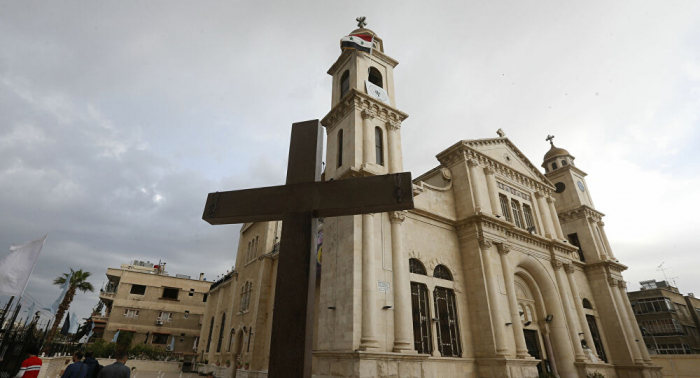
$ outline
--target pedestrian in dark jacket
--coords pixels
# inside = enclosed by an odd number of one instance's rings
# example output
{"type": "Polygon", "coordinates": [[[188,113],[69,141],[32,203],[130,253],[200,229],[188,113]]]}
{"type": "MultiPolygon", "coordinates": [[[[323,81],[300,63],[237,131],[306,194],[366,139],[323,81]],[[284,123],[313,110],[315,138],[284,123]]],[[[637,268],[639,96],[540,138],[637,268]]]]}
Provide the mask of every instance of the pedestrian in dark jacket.
{"type": "Polygon", "coordinates": [[[85,354],[85,358],[83,362],[84,363],[87,370],[87,373],[86,378],[96,378],[96,375],[95,371],[98,365],[99,365],[98,361],[94,358],[94,352],[88,350],[85,354]]]}
{"type": "Polygon", "coordinates": [[[82,360],[83,356],[83,352],[77,351],[72,357],[73,363],[68,366],[65,370],[61,378],[86,378],[87,373],[87,369],[82,360]]]}
{"type": "Polygon", "coordinates": [[[125,366],[126,361],[128,356],[126,352],[122,351],[115,354],[116,361],[112,364],[104,367],[98,374],[97,378],[130,378],[130,372],[129,368],[125,366]]]}

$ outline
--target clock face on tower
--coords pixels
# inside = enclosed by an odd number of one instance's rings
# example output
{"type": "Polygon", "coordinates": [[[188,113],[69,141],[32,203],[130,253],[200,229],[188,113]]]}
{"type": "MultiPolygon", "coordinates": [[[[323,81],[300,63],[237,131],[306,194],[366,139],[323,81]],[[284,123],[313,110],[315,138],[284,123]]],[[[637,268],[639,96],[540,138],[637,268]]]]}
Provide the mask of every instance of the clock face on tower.
{"type": "Polygon", "coordinates": [[[577,181],[577,185],[579,189],[583,192],[585,192],[585,188],[582,182],[581,181],[577,181]]]}
{"type": "Polygon", "coordinates": [[[368,81],[364,81],[366,82],[366,86],[367,94],[374,98],[378,99],[378,100],[388,104],[390,103],[389,100],[387,92],[382,88],[368,81]]]}

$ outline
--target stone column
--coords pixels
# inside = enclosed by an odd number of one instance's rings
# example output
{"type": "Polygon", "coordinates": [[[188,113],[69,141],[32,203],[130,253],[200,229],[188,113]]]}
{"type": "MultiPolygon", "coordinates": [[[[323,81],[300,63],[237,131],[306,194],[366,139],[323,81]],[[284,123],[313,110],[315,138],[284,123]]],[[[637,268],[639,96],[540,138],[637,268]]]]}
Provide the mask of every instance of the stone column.
{"type": "Polygon", "coordinates": [[[361,111],[361,116],[363,120],[363,164],[375,164],[376,162],[375,156],[374,135],[374,128],[372,122],[373,118],[376,116],[375,112],[367,109],[361,111]]]}
{"type": "Polygon", "coordinates": [[[503,272],[510,309],[512,325],[516,347],[516,358],[526,358],[530,357],[527,349],[518,306],[514,283],[514,274],[507,259],[507,255],[510,250],[510,246],[503,243],[496,244],[497,245],[503,272]]]}
{"type": "Polygon", "coordinates": [[[388,121],[386,123],[388,146],[388,173],[398,173],[403,171],[401,155],[401,148],[400,133],[401,123],[397,121],[388,121]]]}
{"type": "Polygon", "coordinates": [[[406,215],[406,211],[390,212],[391,228],[392,254],[394,297],[394,344],[393,351],[398,353],[411,351],[415,353],[413,339],[411,294],[410,289],[409,270],[407,263],[408,259],[403,249],[402,242],[401,224],[405,219],[406,215]]]}
{"type": "Polygon", "coordinates": [[[374,233],[374,214],[362,214],[362,321],[360,347],[361,350],[375,350],[379,348],[379,344],[376,335],[377,299],[376,301],[377,284],[375,268],[374,233]]]}
{"type": "Polygon", "coordinates": [[[487,284],[487,291],[495,336],[496,352],[496,356],[506,356],[508,352],[505,336],[504,321],[502,318],[499,305],[500,294],[498,288],[497,276],[493,271],[491,253],[492,242],[482,238],[480,245],[487,284]]]}
{"type": "Polygon", "coordinates": [[[553,227],[551,216],[551,211],[546,203],[545,196],[542,192],[536,192],[535,195],[539,212],[539,213],[543,219],[542,219],[544,226],[544,236],[547,238],[553,238],[555,234],[553,227]]]}
{"type": "Polygon", "coordinates": [[[543,337],[545,345],[546,350],[549,358],[551,370],[552,370],[552,374],[556,377],[560,376],[559,375],[556,363],[556,358],[554,350],[551,343],[549,326],[543,321],[540,324],[540,328],[543,332],[543,337]]]}
{"type": "Polygon", "coordinates": [[[615,259],[615,257],[604,229],[604,222],[600,221],[597,224],[600,231],[602,235],[603,241],[607,248],[607,252],[610,257],[614,259],[615,259]]]}
{"type": "Polygon", "coordinates": [[[596,226],[597,220],[589,216],[588,221],[589,222],[593,240],[598,252],[599,259],[603,260],[607,260],[607,256],[606,250],[602,244],[602,242],[598,236],[600,235],[597,233],[596,226]]]}
{"type": "Polygon", "coordinates": [[[626,283],[623,281],[618,281],[618,287],[619,293],[623,300],[623,305],[625,309],[632,328],[634,332],[633,339],[638,340],[636,344],[641,354],[642,358],[646,364],[653,364],[645,344],[643,336],[637,322],[627,295],[626,288],[626,283]]]}
{"type": "Polygon", "coordinates": [[[550,212],[553,226],[556,234],[559,240],[566,240],[564,237],[560,222],[559,221],[558,214],[556,208],[554,204],[555,200],[552,196],[547,198],[548,205],[550,212]]]}
{"type": "Polygon", "coordinates": [[[502,214],[495,176],[495,169],[492,167],[485,167],[484,170],[486,177],[487,184],[489,197],[492,209],[492,213],[497,217],[502,217],[502,214]]]}
{"type": "Polygon", "coordinates": [[[481,191],[478,185],[477,179],[478,175],[478,168],[479,164],[477,159],[468,159],[467,163],[469,167],[470,178],[471,190],[473,194],[475,203],[474,202],[475,211],[477,214],[482,212],[484,201],[482,197],[481,191]]]}
{"type": "Polygon", "coordinates": [[[579,290],[574,275],[575,270],[572,264],[565,264],[564,266],[567,276],[573,299],[579,320],[581,330],[583,331],[587,345],[593,352],[598,357],[598,352],[595,346],[586,318],[582,303],[579,297],[579,290]]]}
{"type": "Polygon", "coordinates": [[[562,268],[563,264],[559,261],[553,261],[552,264],[554,268],[557,284],[564,309],[564,312],[567,319],[567,326],[574,349],[576,362],[581,362],[585,361],[585,356],[583,352],[578,333],[578,323],[572,311],[568,295],[566,293],[571,291],[567,288],[562,268]]]}
{"type": "Polygon", "coordinates": [[[637,339],[633,328],[628,317],[628,313],[625,307],[625,304],[621,296],[619,288],[620,281],[614,278],[609,278],[608,280],[615,302],[616,307],[617,307],[622,324],[622,328],[627,339],[627,342],[631,350],[631,353],[636,364],[643,364],[643,361],[638,344],[635,340],[637,339]]]}

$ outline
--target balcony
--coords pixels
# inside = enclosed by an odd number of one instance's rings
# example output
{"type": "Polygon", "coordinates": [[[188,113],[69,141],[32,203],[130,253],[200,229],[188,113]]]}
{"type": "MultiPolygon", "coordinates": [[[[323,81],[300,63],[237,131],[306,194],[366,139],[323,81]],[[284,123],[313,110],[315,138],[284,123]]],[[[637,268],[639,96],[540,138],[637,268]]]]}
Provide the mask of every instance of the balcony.
{"type": "Polygon", "coordinates": [[[114,299],[116,295],[116,290],[106,290],[102,289],[104,290],[100,290],[100,294],[99,297],[104,301],[112,302],[114,299]]]}

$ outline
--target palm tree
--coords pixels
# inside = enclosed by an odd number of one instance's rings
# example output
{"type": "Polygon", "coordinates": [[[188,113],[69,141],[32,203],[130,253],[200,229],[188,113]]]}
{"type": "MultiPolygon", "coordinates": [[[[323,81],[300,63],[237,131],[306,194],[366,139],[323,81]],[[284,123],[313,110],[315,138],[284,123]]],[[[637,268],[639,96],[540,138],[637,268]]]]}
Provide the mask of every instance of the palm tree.
{"type": "Polygon", "coordinates": [[[45,345],[49,346],[54,337],[58,327],[63,319],[65,312],[69,309],[70,305],[73,300],[77,289],[84,293],[88,291],[93,293],[94,289],[91,283],[87,282],[87,279],[91,276],[91,272],[84,272],[80,269],[76,271],[70,268],[71,273],[64,273],[53,281],[53,285],[63,285],[70,276],[69,287],[65,296],[58,308],[55,319],[47,339],[45,345]]]}

